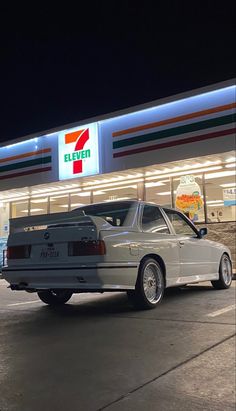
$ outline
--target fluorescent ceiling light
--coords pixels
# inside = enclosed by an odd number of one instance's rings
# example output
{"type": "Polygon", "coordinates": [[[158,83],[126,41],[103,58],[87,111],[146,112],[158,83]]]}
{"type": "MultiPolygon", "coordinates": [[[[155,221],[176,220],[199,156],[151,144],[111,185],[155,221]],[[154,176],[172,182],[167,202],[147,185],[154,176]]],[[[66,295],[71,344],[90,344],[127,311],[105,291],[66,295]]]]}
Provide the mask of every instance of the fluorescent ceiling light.
{"type": "MultiPolygon", "coordinates": [[[[145,179],[141,178],[130,181],[125,181],[126,180],[124,176],[124,181],[116,182],[107,184],[102,184],[88,187],[89,190],[94,189],[98,189],[102,188],[105,192],[105,188],[114,187],[117,189],[119,188],[116,186],[124,185],[125,183],[127,184],[131,184],[139,182],[141,182],[145,179]]],[[[84,189],[86,189],[85,187],[84,185],[84,189]]]]}
{"type": "Polygon", "coordinates": [[[120,190],[121,190],[129,188],[137,189],[137,186],[135,185],[125,185],[127,186],[123,186],[112,188],[104,188],[103,191],[106,192],[117,190],[115,191],[120,190]]]}
{"type": "Polygon", "coordinates": [[[183,171],[188,170],[192,170],[215,165],[223,163],[220,161],[222,160],[218,160],[214,161],[207,161],[203,163],[197,163],[190,165],[191,164],[187,164],[183,166],[182,167],[178,166],[171,168],[166,168],[163,170],[148,171],[144,174],[147,176],[151,176],[157,174],[159,175],[160,174],[172,173],[177,172],[183,170],[183,171]]]}
{"type": "Polygon", "coordinates": [[[90,195],[90,191],[86,192],[83,192],[75,194],[77,196],[85,197],[89,197],[90,195]]]}
{"type": "Polygon", "coordinates": [[[235,168],[236,167],[236,163],[233,163],[225,165],[226,168],[235,168]]]}
{"type": "Polygon", "coordinates": [[[2,199],[1,201],[5,203],[5,202],[9,202],[9,201],[13,202],[17,202],[31,198],[28,196],[24,196],[26,197],[14,198],[2,199]]]}
{"type": "Polygon", "coordinates": [[[215,170],[219,170],[222,169],[222,166],[214,166],[212,167],[206,168],[202,168],[195,170],[191,170],[175,173],[168,174],[164,176],[163,175],[159,176],[151,177],[147,177],[146,180],[162,179],[164,177],[172,177],[186,175],[191,174],[195,174],[201,172],[206,172],[215,170]]]}
{"type": "Polygon", "coordinates": [[[106,194],[105,191],[95,191],[94,190],[93,195],[102,195],[106,194]]]}
{"type": "Polygon", "coordinates": [[[161,195],[162,196],[169,195],[172,193],[169,191],[164,192],[156,193],[156,195],[161,195]]]}
{"type": "Polygon", "coordinates": [[[222,203],[213,204],[209,204],[208,207],[217,207],[225,205],[224,204],[224,202],[220,202],[222,203]]]}
{"type": "Polygon", "coordinates": [[[221,171],[223,172],[210,173],[205,175],[205,179],[207,179],[205,180],[210,179],[224,177],[231,176],[235,175],[235,172],[233,171],[221,171]]]}
{"type": "Polygon", "coordinates": [[[166,185],[165,183],[161,182],[151,182],[149,183],[145,183],[145,187],[148,188],[160,186],[162,186],[166,185]]]}
{"type": "Polygon", "coordinates": [[[205,202],[208,204],[221,203],[224,201],[222,200],[210,200],[205,202]]]}
{"type": "MultiPolygon", "coordinates": [[[[45,210],[41,208],[33,208],[35,209],[30,209],[30,212],[34,212],[43,211],[45,210]]],[[[28,213],[28,210],[21,210],[22,213],[28,213]]]]}
{"type": "Polygon", "coordinates": [[[57,195],[53,194],[51,198],[50,196],[50,202],[52,198],[53,199],[54,199],[53,201],[57,200],[55,199],[63,198],[68,198],[68,194],[61,195],[57,195]]]}
{"type": "MultiPolygon", "coordinates": [[[[47,203],[48,201],[48,199],[47,198],[44,198],[36,200],[31,200],[31,203],[47,203]]],[[[53,199],[52,201],[54,201],[53,199]]]]}
{"type": "Polygon", "coordinates": [[[226,160],[227,163],[234,162],[236,161],[236,157],[231,157],[227,159],[226,160]]]}
{"type": "Polygon", "coordinates": [[[231,182],[233,183],[229,183],[221,184],[220,186],[224,188],[232,187],[236,186],[236,182],[231,182]]]}
{"type": "Polygon", "coordinates": [[[71,189],[71,190],[60,191],[51,193],[50,191],[46,193],[40,194],[36,194],[32,195],[32,198],[36,198],[48,196],[53,196],[51,195],[56,196],[58,193],[58,195],[63,194],[67,194],[81,191],[81,189],[79,188],[75,189],[71,189]]]}

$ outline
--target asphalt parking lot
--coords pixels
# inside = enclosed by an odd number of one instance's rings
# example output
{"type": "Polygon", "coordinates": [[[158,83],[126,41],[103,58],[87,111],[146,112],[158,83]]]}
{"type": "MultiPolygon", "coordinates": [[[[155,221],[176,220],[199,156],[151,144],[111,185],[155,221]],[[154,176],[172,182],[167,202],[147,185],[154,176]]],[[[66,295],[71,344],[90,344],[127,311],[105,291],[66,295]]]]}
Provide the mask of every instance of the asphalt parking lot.
{"type": "Polygon", "coordinates": [[[124,293],[114,294],[75,295],[66,306],[55,309],[48,307],[38,300],[36,295],[7,290],[5,281],[0,280],[0,411],[46,411],[50,410],[91,411],[105,410],[110,411],[130,410],[140,411],[150,410],[171,411],[218,410],[222,411],[235,410],[235,339],[235,280],[230,290],[216,291],[207,283],[191,286],[181,289],[169,289],[161,305],[153,311],[136,311],[130,306],[124,293]]]}

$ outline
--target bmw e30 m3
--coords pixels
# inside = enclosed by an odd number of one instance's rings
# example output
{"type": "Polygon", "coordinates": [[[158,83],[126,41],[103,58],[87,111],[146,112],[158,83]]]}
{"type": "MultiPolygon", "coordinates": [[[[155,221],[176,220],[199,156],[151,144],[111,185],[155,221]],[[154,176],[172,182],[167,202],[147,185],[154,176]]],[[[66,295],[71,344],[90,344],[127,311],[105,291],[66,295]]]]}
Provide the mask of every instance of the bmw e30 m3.
{"type": "Polygon", "coordinates": [[[116,201],[80,207],[70,212],[19,218],[10,220],[10,233],[7,246],[7,260],[2,270],[3,278],[9,282],[12,290],[24,290],[30,292],[37,292],[40,299],[47,304],[54,305],[66,303],[74,293],[88,292],[125,291],[135,306],[141,308],[153,308],[161,301],[165,288],[179,286],[202,281],[210,281],[215,289],[228,289],[232,281],[232,265],[229,249],[223,245],[203,238],[206,233],[206,228],[198,230],[184,214],[173,209],[163,208],[151,203],[131,200],[129,201],[116,201]]]}

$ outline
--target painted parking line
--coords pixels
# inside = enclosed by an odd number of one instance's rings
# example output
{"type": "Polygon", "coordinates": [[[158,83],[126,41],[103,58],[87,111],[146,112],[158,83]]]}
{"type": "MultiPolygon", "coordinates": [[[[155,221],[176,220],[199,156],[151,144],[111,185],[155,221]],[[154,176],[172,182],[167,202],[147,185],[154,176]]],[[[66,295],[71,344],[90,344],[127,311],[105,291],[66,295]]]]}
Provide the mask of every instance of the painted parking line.
{"type": "Polygon", "coordinates": [[[235,309],[235,304],[227,306],[225,308],[215,311],[209,314],[207,314],[207,317],[215,317],[225,313],[234,309],[235,309]]]}
{"type": "Polygon", "coordinates": [[[28,304],[37,303],[42,302],[39,300],[31,300],[33,301],[22,302],[16,303],[12,303],[7,305],[8,307],[12,306],[16,306],[28,304]]]}

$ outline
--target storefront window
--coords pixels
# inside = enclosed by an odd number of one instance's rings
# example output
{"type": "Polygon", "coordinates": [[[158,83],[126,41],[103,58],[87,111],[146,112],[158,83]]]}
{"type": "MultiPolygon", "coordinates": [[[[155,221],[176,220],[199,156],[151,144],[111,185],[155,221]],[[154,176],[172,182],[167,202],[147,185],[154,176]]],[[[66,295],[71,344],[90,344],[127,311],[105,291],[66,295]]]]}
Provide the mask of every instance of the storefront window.
{"type": "Polygon", "coordinates": [[[93,191],[93,203],[98,202],[119,201],[131,199],[135,199],[135,201],[138,197],[137,186],[137,184],[132,184],[126,186],[102,189],[93,191]]]}
{"type": "Polygon", "coordinates": [[[190,174],[188,175],[184,175],[173,179],[174,201],[174,208],[181,211],[195,223],[201,222],[205,222],[204,205],[203,190],[202,175],[196,175],[190,174]]]}
{"type": "Polygon", "coordinates": [[[36,215],[47,214],[48,206],[48,197],[45,197],[41,198],[32,198],[30,201],[30,215],[36,215]]]}
{"type": "Polygon", "coordinates": [[[223,171],[224,172],[212,173],[205,176],[206,197],[207,211],[207,222],[235,221],[236,217],[236,185],[235,176],[233,172],[223,171]]]}
{"type": "Polygon", "coordinates": [[[29,214],[29,204],[28,200],[23,200],[25,201],[13,202],[12,201],[11,208],[11,218],[15,218],[28,216],[29,214]]]}
{"type": "Polygon", "coordinates": [[[70,205],[71,210],[72,210],[81,206],[90,204],[91,192],[79,192],[81,193],[71,194],[70,199],[71,207],[70,205]]]}
{"type": "Polygon", "coordinates": [[[151,202],[162,206],[171,207],[171,190],[170,179],[166,179],[166,180],[155,182],[146,182],[145,184],[146,200],[147,202],[151,202]]]}
{"type": "Polygon", "coordinates": [[[68,194],[64,194],[66,195],[52,196],[50,198],[50,213],[55,213],[67,211],[69,210],[69,196],[68,194]]]}

